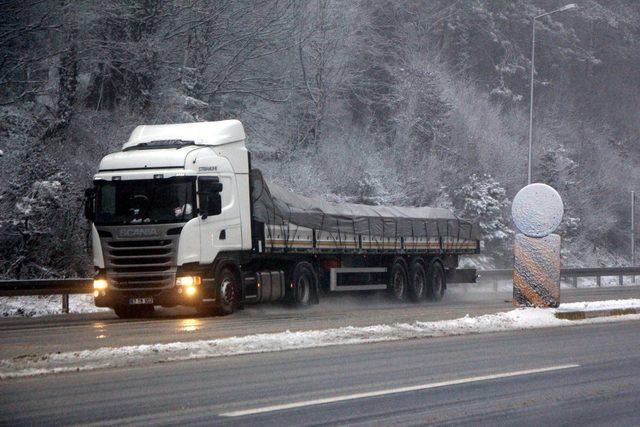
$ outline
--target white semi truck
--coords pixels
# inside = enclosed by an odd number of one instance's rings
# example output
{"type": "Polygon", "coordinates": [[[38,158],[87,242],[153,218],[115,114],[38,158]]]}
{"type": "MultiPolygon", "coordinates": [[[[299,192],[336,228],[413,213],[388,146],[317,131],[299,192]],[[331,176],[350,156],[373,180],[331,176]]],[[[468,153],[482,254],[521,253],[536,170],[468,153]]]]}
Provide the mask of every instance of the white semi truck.
{"type": "Polygon", "coordinates": [[[299,306],[315,303],[328,292],[386,291],[393,299],[414,301],[441,299],[448,281],[475,281],[475,270],[457,270],[459,255],[479,253],[480,241],[476,224],[455,217],[448,209],[414,208],[329,203],[320,199],[300,196],[274,184],[267,185],[259,170],[252,170],[243,127],[237,119],[216,122],[138,126],[120,151],[102,158],[91,189],[86,190],[85,213],[91,224],[93,262],[95,267],[94,294],[96,306],[113,308],[119,317],[134,317],[150,314],[156,306],[190,305],[202,313],[229,314],[247,304],[284,300],[299,306]]]}

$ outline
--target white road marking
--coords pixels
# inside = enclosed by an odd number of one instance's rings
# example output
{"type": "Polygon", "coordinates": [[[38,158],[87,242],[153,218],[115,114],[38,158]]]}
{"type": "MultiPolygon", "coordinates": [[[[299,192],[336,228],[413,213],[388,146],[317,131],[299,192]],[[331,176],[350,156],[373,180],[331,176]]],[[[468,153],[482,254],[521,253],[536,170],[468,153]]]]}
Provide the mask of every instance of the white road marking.
{"type": "Polygon", "coordinates": [[[376,397],[391,394],[430,389],[448,386],[505,378],[534,374],[580,367],[580,365],[574,364],[569,364],[535,369],[515,371],[489,375],[470,377],[454,380],[410,386],[337,396],[289,403],[277,405],[253,408],[242,410],[232,411],[219,414],[224,417],[236,417],[297,408],[345,401],[364,398],[376,397]]]}

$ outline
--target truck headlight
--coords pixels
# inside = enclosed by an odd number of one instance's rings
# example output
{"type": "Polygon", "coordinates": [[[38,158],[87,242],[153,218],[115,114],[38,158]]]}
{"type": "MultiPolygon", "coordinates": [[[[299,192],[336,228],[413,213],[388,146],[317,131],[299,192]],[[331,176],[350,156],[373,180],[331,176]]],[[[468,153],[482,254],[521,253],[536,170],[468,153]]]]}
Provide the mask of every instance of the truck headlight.
{"type": "Polygon", "coordinates": [[[180,276],[182,277],[177,277],[176,281],[176,285],[179,286],[191,287],[196,286],[201,284],[201,277],[199,276],[180,276]]]}
{"type": "Polygon", "coordinates": [[[99,291],[103,291],[107,289],[108,285],[108,284],[107,280],[103,279],[95,279],[93,282],[93,286],[94,290],[99,291]]]}

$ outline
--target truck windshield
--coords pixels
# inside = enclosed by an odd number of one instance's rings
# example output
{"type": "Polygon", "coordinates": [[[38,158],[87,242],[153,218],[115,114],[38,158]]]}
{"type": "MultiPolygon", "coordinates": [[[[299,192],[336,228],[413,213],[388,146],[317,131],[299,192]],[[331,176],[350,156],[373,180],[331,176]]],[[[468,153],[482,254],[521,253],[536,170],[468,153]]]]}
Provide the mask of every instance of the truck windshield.
{"type": "Polygon", "coordinates": [[[96,181],[96,212],[95,221],[96,225],[152,224],[185,222],[195,217],[195,179],[191,177],[174,177],[176,178],[140,180],[110,181],[96,181]]]}

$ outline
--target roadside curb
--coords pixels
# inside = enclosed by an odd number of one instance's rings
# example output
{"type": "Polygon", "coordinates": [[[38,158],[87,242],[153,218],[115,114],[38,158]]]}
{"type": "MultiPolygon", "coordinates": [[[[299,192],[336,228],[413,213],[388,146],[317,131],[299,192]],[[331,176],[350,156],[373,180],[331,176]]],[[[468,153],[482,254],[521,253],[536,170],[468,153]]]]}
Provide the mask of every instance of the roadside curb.
{"type": "Polygon", "coordinates": [[[555,317],[559,319],[576,320],[581,320],[600,317],[616,316],[634,314],[640,314],[640,308],[623,308],[619,309],[613,309],[591,310],[569,311],[556,311],[555,317]]]}

